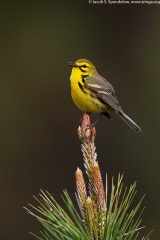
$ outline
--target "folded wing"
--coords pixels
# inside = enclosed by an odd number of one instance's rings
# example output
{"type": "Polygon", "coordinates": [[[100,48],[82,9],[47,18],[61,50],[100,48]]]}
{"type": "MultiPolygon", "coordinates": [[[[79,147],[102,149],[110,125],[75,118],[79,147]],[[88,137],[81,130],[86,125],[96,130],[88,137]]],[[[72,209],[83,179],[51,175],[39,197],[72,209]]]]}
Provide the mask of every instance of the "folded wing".
{"type": "Polygon", "coordinates": [[[108,81],[97,73],[92,76],[90,76],[86,77],[86,82],[85,80],[86,87],[96,95],[99,100],[105,104],[110,106],[114,109],[118,111],[121,111],[121,107],[119,103],[115,94],[114,88],[113,87],[108,81]]]}

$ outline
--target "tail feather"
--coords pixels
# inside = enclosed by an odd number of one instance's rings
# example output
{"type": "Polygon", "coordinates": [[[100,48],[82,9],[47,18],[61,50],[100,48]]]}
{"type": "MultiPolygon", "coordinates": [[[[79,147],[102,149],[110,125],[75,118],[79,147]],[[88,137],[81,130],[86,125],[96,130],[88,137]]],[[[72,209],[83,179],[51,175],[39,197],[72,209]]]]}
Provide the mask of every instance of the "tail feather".
{"type": "Polygon", "coordinates": [[[119,116],[134,130],[138,132],[141,132],[142,131],[140,127],[130,118],[122,111],[120,113],[119,111],[119,116]]]}

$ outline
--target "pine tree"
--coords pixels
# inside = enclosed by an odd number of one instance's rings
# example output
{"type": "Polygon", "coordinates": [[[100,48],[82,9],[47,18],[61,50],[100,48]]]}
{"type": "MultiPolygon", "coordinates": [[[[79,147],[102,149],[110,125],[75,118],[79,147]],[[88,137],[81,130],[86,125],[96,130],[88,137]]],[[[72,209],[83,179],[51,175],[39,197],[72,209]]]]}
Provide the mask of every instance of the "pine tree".
{"type": "MultiPolygon", "coordinates": [[[[75,174],[76,178],[76,192],[75,196],[77,200],[77,206],[75,206],[66,190],[63,193],[62,198],[66,206],[68,211],[65,211],[49,192],[40,191],[39,198],[34,197],[38,203],[38,206],[36,206],[29,204],[29,208],[25,208],[29,214],[33,216],[43,225],[44,231],[41,232],[41,238],[33,234],[36,238],[41,239],[54,240],[52,239],[63,240],[134,240],[138,239],[139,233],[142,228],[141,225],[141,216],[144,209],[140,210],[143,198],[143,196],[134,208],[132,206],[136,193],[136,183],[133,183],[128,189],[123,187],[123,175],[118,176],[117,184],[115,185],[113,178],[112,183],[111,193],[108,195],[108,181],[106,176],[106,189],[104,189],[104,185],[102,180],[100,168],[97,159],[96,149],[95,145],[96,129],[91,123],[89,114],[84,113],[82,120],[82,126],[78,128],[78,133],[79,137],[82,142],[81,148],[83,155],[85,172],[86,172],[88,178],[88,182],[85,182],[82,171],[78,167],[75,174]]],[[[149,233],[147,236],[139,239],[144,240],[149,240],[149,233]]]]}

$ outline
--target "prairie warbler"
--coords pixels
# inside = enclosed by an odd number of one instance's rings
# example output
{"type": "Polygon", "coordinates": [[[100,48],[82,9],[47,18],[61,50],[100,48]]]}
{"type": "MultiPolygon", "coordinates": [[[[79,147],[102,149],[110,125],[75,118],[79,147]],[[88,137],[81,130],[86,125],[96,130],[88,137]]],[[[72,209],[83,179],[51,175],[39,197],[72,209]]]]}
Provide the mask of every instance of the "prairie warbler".
{"type": "Polygon", "coordinates": [[[103,114],[109,118],[111,118],[110,113],[117,113],[134,131],[140,132],[141,130],[139,126],[130,118],[124,113],[119,103],[117,98],[113,87],[106,79],[99,75],[94,65],[88,60],[84,59],[80,59],[75,62],[69,62],[69,64],[72,68],[70,79],[71,83],[71,92],[72,98],[77,107],[82,110],[89,113],[94,113],[102,115],[103,114]]]}

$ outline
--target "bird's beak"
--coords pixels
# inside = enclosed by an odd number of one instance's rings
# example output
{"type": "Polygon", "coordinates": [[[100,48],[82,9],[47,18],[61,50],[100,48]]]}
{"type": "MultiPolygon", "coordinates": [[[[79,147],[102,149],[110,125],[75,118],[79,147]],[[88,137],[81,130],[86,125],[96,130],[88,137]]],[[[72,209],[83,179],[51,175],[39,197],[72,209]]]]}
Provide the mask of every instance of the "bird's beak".
{"type": "Polygon", "coordinates": [[[69,61],[69,65],[72,67],[77,67],[76,63],[71,61],[69,61]]]}

